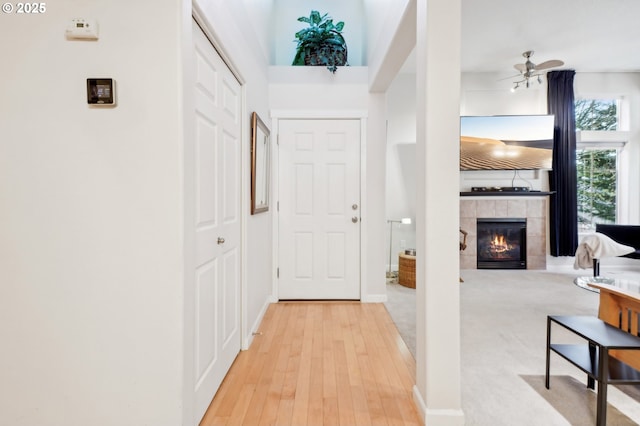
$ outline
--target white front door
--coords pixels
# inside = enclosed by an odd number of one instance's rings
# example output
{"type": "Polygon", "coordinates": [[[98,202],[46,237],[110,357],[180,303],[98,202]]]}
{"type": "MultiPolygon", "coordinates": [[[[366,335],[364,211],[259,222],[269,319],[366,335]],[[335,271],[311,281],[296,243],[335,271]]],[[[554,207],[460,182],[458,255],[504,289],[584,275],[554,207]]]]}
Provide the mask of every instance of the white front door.
{"type": "Polygon", "coordinates": [[[279,280],[278,292],[279,299],[360,299],[360,120],[326,120],[280,120],[279,125],[279,280]]]}
{"type": "Polygon", "coordinates": [[[241,253],[240,175],[241,167],[241,86],[195,22],[193,26],[195,70],[195,108],[194,115],[195,139],[192,146],[185,150],[185,164],[187,212],[186,239],[194,244],[195,258],[188,262],[185,310],[192,316],[188,324],[194,328],[187,331],[187,356],[194,356],[186,364],[191,363],[193,378],[187,382],[193,384],[194,412],[197,422],[201,419],[241,347],[240,324],[241,253]]]}

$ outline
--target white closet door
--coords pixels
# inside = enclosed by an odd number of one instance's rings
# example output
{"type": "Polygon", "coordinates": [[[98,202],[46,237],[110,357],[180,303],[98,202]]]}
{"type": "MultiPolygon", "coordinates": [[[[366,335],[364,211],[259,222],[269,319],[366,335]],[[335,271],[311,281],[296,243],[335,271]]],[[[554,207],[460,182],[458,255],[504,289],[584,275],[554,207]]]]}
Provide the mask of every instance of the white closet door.
{"type": "Polygon", "coordinates": [[[185,360],[193,363],[193,396],[195,400],[195,418],[200,421],[241,347],[240,324],[241,250],[240,176],[241,166],[241,86],[196,23],[193,26],[195,68],[195,109],[194,114],[195,136],[192,158],[185,158],[186,166],[191,171],[185,176],[193,176],[191,188],[187,182],[187,191],[193,204],[189,210],[193,212],[192,223],[186,227],[195,245],[195,258],[187,285],[193,286],[186,293],[188,310],[193,312],[191,336],[193,340],[193,360],[185,360]]]}

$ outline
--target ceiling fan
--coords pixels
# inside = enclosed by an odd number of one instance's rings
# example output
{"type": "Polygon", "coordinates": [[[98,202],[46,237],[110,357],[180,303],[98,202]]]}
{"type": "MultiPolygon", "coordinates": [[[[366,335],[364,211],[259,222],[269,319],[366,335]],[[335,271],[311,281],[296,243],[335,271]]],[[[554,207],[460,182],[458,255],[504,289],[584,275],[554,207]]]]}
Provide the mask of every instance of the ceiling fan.
{"type": "Polygon", "coordinates": [[[514,68],[520,72],[519,76],[523,79],[514,82],[515,86],[511,89],[514,91],[519,88],[520,84],[524,84],[527,89],[530,85],[530,79],[536,77],[538,83],[542,83],[541,75],[540,71],[564,65],[564,62],[560,60],[549,60],[536,65],[530,61],[530,57],[533,55],[534,51],[525,51],[522,56],[526,58],[526,62],[522,64],[515,64],[514,68]]]}

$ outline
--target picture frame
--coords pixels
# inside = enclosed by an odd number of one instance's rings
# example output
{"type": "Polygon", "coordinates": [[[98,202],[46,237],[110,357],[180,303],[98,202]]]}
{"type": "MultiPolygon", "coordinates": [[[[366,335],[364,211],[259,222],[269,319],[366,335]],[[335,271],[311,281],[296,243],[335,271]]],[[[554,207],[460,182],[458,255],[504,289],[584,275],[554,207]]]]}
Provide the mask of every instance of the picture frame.
{"type": "Polygon", "coordinates": [[[251,116],[251,215],[269,211],[270,179],[270,131],[255,111],[251,116]]]}

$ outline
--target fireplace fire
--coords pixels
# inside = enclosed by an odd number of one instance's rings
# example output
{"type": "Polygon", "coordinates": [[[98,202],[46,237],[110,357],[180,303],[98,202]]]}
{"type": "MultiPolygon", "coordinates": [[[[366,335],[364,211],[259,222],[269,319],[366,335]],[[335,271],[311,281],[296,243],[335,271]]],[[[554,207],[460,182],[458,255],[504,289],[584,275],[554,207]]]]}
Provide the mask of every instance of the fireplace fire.
{"type": "Polygon", "coordinates": [[[508,252],[511,246],[506,242],[504,235],[500,234],[496,234],[490,242],[490,252],[492,257],[500,256],[503,253],[508,252]]]}
{"type": "Polygon", "coordinates": [[[526,269],[526,219],[520,218],[477,218],[477,269],[526,269]]]}

